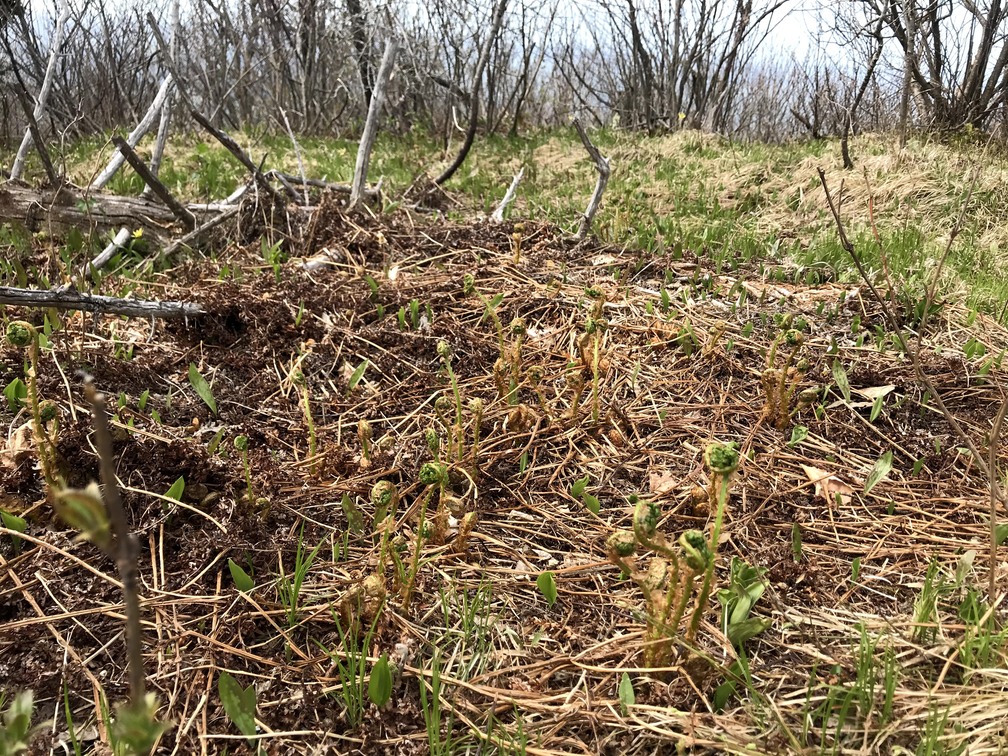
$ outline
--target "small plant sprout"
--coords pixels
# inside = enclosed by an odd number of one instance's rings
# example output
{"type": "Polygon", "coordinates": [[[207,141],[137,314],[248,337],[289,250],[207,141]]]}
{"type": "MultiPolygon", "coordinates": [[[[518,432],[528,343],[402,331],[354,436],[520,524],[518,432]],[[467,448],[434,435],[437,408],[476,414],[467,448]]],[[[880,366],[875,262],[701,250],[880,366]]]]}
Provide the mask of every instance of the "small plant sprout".
{"type": "Polygon", "coordinates": [[[708,340],[702,350],[702,355],[708,358],[713,357],[718,351],[719,344],[727,328],[726,321],[719,319],[714,324],[709,334],[708,340]]]}
{"type": "Polygon", "coordinates": [[[412,597],[420,561],[420,554],[424,541],[428,539],[438,541],[442,539],[444,530],[447,525],[447,510],[443,511],[445,522],[441,522],[441,512],[433,523],[426,522],[426,514],[431,500],[435,493],[442,493],[447,482],[448,474],[446,465],[438,462],[427,462],[420,468],[419,481],[424,487],[419,510],[414,550],[401,590],[402,606],[407,608],[412,597]]]}
{"type": "Polygon", "coordinates": [[[251,475],[248,454],[248,437],[243,434],[235,437],[233,444],[236,450],[240,452],[243,467],[246,485],[246,498],[249,502],[253,500],[253,492],[251,475]]]}
{"type": "MultiPolygon", "coordinates": [[[[600,411],[599,381],[602,364],[602,344],[610,323],[603,316],[605,297],[601,290],[594,288],[587,288],[584,293],[594,300],[590,314],[585,319],[584,334],[578,342],[578,347],[583,370],[590,370],[592,375],[592,423],[598,423],[600,411]]],[[[580,392],[576,397],[580,400],[580,392]]]]}
{"type": "Polygon", "coordinates": [[[652,667],[664,667],[671,661],[676,639],[681,635],[687,643],[692,643],[695,639],[708,604],[712,586],[717,546],[731,479],[738,463],[738,453],[732,444],[710,444],[704,454],[711,477],[710,500],[717,502],[718,507],[710,537],[697,530],[689,530],[681,534],[676,542],[670,542],[658,528],[662,513],[657,504],[631,495],[630,501],[634,506],[633,529],[616,531],[606,540],[607,557],[638,585],[644,595],[647,618],[645,664],[652,667]],[[640,547],[655,552],[645,569],[638,568],[634,555],[640,547]],[[680,627],[692,602],[692,608],[688,624],[684,633],[680,627]],[[700,591],[695,588],[700,578],[700,591]]]}
{"type": "Polygon", "coordinates": [[[768,354],[766,365],[761,377],[765,403],[763,417],[771,422],[780,430],[786,428],[792,417],[801,409],[812,404],[818,398],[818,389],[801,391],[797,404],[792,410],[792,399],[798,386],[808,369],[808,361],[795,359],[804,342],[804,335],[798,329],[790,328],[778,334],[774,341],[768,354]],[[778,352],[784,354],[781,367],[777,367],[778,352]]]}
{"type": "Polygon", "coordinates": [[[50,493],[59,488],[59,484],[56,466],[55,438],[58,409],[54,402],[40,400],[38,389],[38,371],[40,351],[38,330],[26,321],[12,321],[7,326],[6,335],[7,341],[15,346],[27,349],[28,357],[26,368],[26,393],[27,407],[31,415],[33,432],[39,458],[39,463],[43,478],[50,493]]]}
{"type": "Polygon", "coordinates": [[[475,288],[475,278],[470,274],[463,275],[463,293],[467,296],[471,294],[475,294],[484,306],[484,314],[480,322],[488,317],[494,324],[498,337],[500,353],[503,355],[505,348],[505,342],[503,326],[496,311],[496,306],[503,300],[503,295],[498,295],[492,299],[488,299],[475,288]]]}
{"type": "Polygon", "coordinates": [[[373,432],[371,424],[366,419],[361,419],[357,425],[357,436],[361,446],[361,459],[359,464],[362,470],[368,468],[371,464],[373,432]]]}
{"type": "Polygon", "coordinates": [[[479,476],[479,452],[481,437],[481,428],[484,409],[483,401],[479,397],[475,397],[469,400],[469,409],[471,416],[471,429],[472,435],[471,458],[471,464],[473,479],[476,480],[479,476]]]}
{"type": "Polygon", "coordinates": [[[511,322],[510,329],[513,340],[509,360],[510,378],[508,396],[508,404],[515,406],[518,402],[518,390],[522,380],[522,351],[528,331],[525,319],[516,316],[511,322]]]}
{"type": "Polygon", "coordinates": [[[516,223],[514,226],[514,231],[511,236],[513,255],[513,261],[514,265],[518,265],[520,262],[521,247],[523,239],[524,228],[524,224],[520,223],[516,223]]]}
{"type": "Polygon", "coordinates": [[[372,486],[370,493],[370,500],[374,510],[374,531],[380,535],[380,544],[377,571],[377,575],[384,576],[389,552],[389,542],[395,523],[395,519],[399,501],[399,494],[395,484],[387,480],[380,480],[372,486]]]}
{"type": "Polygon", "coordinates": [[[457,379],[451,364],[452,354],[451,346],[443,340],[438,342],[437,349],[438,354],[441,358],[451,384],[454,401],[454,412],[455,418],[453,423],[449,424],[443,414],[446,405],[442,405],[442,413],[440,417],[449,433],[449,457],[452,453],[453,447],[458,459],[461,459],[463,452],[463,434],[462,401],[457,379]]]}
{"type": "Polygon", "coordinates": [[[301,391],[301,403],[309,438],[308,458],[310,462],[310,471],[314,474],[318,468],[318,452],[316,431],[310,401],[310,393],[306,376],[300,369],[295,369],[291,375],[291,380],[301,391]]]}

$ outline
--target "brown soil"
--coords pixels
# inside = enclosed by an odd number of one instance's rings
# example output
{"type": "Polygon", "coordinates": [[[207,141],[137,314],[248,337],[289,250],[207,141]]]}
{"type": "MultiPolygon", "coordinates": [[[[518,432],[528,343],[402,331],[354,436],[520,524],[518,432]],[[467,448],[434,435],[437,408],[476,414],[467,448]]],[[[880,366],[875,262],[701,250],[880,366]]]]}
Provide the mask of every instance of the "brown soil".
{"type": "MultiPolygon", "coordinates": [[[[671,741],[702,751],[730,750],[751,740],[762,753],[792,749],[812,668],[827,670],[841,683],[853,676],[859,623],[890,635],[898,650],[916,646],[925,669],[938,653],[911,640],[914,602],[932,557],[950,571],[966,548],[985,553],[985,484],[943,416],[927,404],[907,358],[874,348],[873,326],[884,323],[880,308],[851,285],[789,286],[753,269],[710,271],[698,257],[675,260],[568,239],[551,226],[424,221],[403,213],[377,219],[345,216],[334,203],[302,233],[294,256],[275,269],[263,263],[258,237],[219,260],[191,259],[160,276],[147,295],[200,302],[209,314],[186,322],[145,322],[67,314],[39,364],[40,395],[59,402],[58,465],[68,485],[83,486],[99,474],[78,370],[88,372],[112,403],[117,469],[131,526],[139,536],[146,676],[172,723],[157,752],[251,753],[224,713],[216,687],[222,670],[257,688],[261,744],[268,753],[429,753],[418,679],[430,682],[436,650],[442,682],[442,736],[507,752],[582,753],[661,753],[671,741]],[[780,720],[758,723],[748,693],[712,714],[710,698],[737,654],[719,630],[719,605],[713,600],[694,652],[681,651],[671,671],[643,670],[641,591],[606,560],[605,537],[630,523],[630,494],[659,498],[668,535],[708,526],[709,511],[690,506],[690,488],[708,483],[701,452],[713,440],[737,442],[745,456],[733,487],[716,575],[723,588],[733,557],[766,569],[768,589],[753,611],[772,625],[745,646],[756,689],[778,702],[780,720]],[[340,690],[341,607],[377,565],[380,545],[368,492],[377,480],[392,480],[403,494],[397,526],[407,562],[416,539],[420,465],[432,459],[423,432],[440,424],[434,402],[454,394],[437,350],[447,341],[464,405],[476,397],[484,402],[477,472],[468,456],[451,466],[453,494],[478,518],[465,547],[425,545],[413,600],[404,607],[391,566],[386,572],[387,603],[365,654],[390,654],[399,667],[390,704],[380,709],[365,701],[363,724],[351,725],[340,690]],[[805,408],[794,420],[810,432],[800,445],[764,420],[760,377],[781,313],[805,317],[807,370],[798,387],[829,386],[820,416],[805,408]],[[528,333],[520,356],[523,374],[541,368],[543,406],[526,380],[517,397],[528,409],[519,416],[494,386],[499,336],[479,297],[504,295],[496,309],[510,355],[512,319],[524,318],[528,333]],[[576,348],[590,307],[589,285],[604,292],[609,328],[601,346],[598,422],[592,420],[591,379],[576,348]],[[322,545],[306,577],[292,622],[278,592],[279,574],[292,574],[299,546],[322,545]],[[818,495],[801,463],[834,474],[854,491],[840,503],[818,495]],[[893,472],[865,496],[862,483],[876,459],[893,452],[893,472]],[[585,474],[602,508],[596,516],[568,492],[585,474]],[[190,363],[211,383],[217,415],[198,396],[188,380],[190,363]],[[637,702],[624,716],[616,691],[624,669],[631,673],[637,702]],[[553,570],[560,596],[550,608],[535,584],[541,571],[553,570]],[[893,385],[878,419],[858,390],[893,385]],[[854,395],[848,404],[833,382],[833,359],[843,363],[854,395]],[[247,597],[233,587],[229,558],[255,578],[247,597]],[[370,422],[375,450],[364,461],[357,433],[360,421],[370,422]],[[233,440],[247,436],[251,492],[233,440]],[[180,503],[160,498],[180,476],[186,485],[180,503]],[[484,617],[462,620],[482,586],[484,617]],[[572,414],[572,383],[579,377],[589,384],[572,414]],[[352,530],[343,501],[362,514],[363,530],[352,530]],[[465,274],[474,276],[478,294],[462,291],[465,274]],[[302,391],[307,391],[315,440],[308,425],[302,391]],[[800,555],[794,556],[794,524],[801,529],[800,555]],[[350,376],[366,360],[367,368],[353,388],[350,376]],[[513,234],[523,239],[515,262],[513,234]]],[[[127,695],[122,599],[114,563],[51,516],[32,450],[16,449],[17,430],[28,418],[3,404],[0,417],[9,437],[0,472],[1,508],[27,516],[29,542],[0,536],[0,677],[6,690],[33,688],[39,718],[63,709],[64,694],[89,751],[103,732],[98,694],[115,703],[127,695]]],[[[1000,401],[998,369],[985,378],[963,357],[950,304],[921,355],[948,405],[980,445],[1000,401]]],[[[22,376],[24,355],[7,344],[0,351],[0,383],[22,376]]],[[[921,700],[909,695],[894,716],[917,722],[921,700]]],[[[1008,342],[1001,329],[985,324],[990,355],[1008,342]]],[[[928,690],[924,675],[900,679],[900,690],[928,690]]],[[[957,675],[946,675],[941,690],[958,696],[957,675]]],[[[42,313],[9,310],[6,315],[42,322],[42,313]]],[[[975,562],[977,585],[986,578],[986,559],[975,562]]],[[[48,748],[50,727],[34,743],[48,748]]],[[[819,748],[817,729],[803,745],[819,748]]]]}

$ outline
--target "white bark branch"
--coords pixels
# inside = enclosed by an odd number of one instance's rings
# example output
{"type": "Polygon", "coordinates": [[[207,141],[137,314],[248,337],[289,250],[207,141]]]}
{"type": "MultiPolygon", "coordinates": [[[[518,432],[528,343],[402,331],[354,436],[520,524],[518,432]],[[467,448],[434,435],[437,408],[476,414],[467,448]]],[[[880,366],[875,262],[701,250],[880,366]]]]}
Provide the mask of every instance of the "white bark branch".
{"type": "Polygon", "coordinates": [[[603,156],[590,140],[584,128],[578,119],[574,119],[573,124],[585,148],[594,162],[599,174],[596,185],[580,224],[576,238],[579,240],[584,239],[590,229],[595,215],[600,205],[604,191],[611,173],[610,165],[608,159],[603,156]]]}
{"type": "Polygon", "coordinates": [[[494,212],[491,216],[490,220],[495,223],[501,223],[504,219],[504,213],[514,198],[518,186],[524,174],[524,168],[523,166],[514,177],[502,200],[494,212]]]}
{"type": "Polygon", "coordinates": [[[364,196],[371,151],[377,134],[378,123],[385,100],[385,91],[392,72],[393,64],[399,45],[398,40],[393,36],[387,42],[376,80],[364,129],[359,146],[349,201],[349,208],[355,208],[364,196]]]}
{"type": "MultiPolygon", "coordinates": [[[[61,0],[60,11],[54,33],[51,53],[33,114],[36,122],[40,122],[45,112],[47,101],[52,89],[56,65],[65,32],[65,26],[70,14],[70,6],[66,0],[61,0]]],[[[30,128],[27,129],[12,166],[10,179],[20,179],[23,173],[28,151],[33,140],[30,128]]]]}

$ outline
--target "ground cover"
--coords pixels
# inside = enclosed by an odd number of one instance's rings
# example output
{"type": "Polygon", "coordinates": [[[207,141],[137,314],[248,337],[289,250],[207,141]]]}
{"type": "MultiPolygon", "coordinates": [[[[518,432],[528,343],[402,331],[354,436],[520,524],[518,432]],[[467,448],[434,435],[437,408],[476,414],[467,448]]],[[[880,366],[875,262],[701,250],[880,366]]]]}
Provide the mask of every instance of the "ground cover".
{"type": "MultiPolygon", "coordinates": [[[[103,291],[199,301],[210,314],[184,323],[7,310],[6,318],[28,317],[46,337],[38,368],[39,394],[60,407],[56,462],[71,486],[99,476],[77,370],[86,370],[113,402],[117,468],[131,522],[139,535],[147,676],[173,726],[161,740],[165,752],[254,752],[222,701],[222,675],[255,689],[256,744],[270,753],[651,753],[672,747],[707,752],[999,753],[1005,748],[1005,640],[1000,611],[986,603],[987,484],[897,345],[879,305],[844,267],[796,257],[811,241],[764,249],[757,234],[780,235],[771,200],[743,211],[710,178],[686,210],[687,178],[673,196],[648,195],[665,164],[644,156],[640,178],[619,178],[602,222],[604,241],[574,242],[547,219],[545,190],[502,225],[393,208],[384,216],[348,215],[332,200],[309,225],[244,229],[213,256],[173,260],[142,276],[142,238],[102,282],[103,291]],[[699,628],[655,627],[652,587],[665,596],[675,581],[664,573],[653,583],[613,564],[613,535],[632,527],[642,501],[654,503],[653,543],[695,529],[710,535],[719,506],[704,452],[712,442],[736,444],[741,459],[728,491],[710,602],[699,600],[699,628]],[[390,663],[389,703],[371,703],[369,683],[384,654],[390,663]],[[384,480],[399,491],[394,513],[372,490],[384,480]],[[651,220],[620,220],[634,195],[651,220]],[[657,217],[674,225],[636,245],[657,217]]],[[[38,713],[58,712],[56,726],[36,742],[78,740],[86,751],[104,737],[103,709],[126,694],[121,593],[110,561],[51,517],[17,381],[25,381],[25,352],[7,343],[0,352],[3,386],[16,386],[0,407],[7,434],[0,464],[0,509],[25,521],[20,537],[8,519],[2,537],[0,662],[6,690],[34,689],[38,713]]],[[[1008,335],[993,316],[945,294],[923,333],[919,355],[950,410],[982,447],[1002,398],[999,382],[1008,335]]],[[[66,243],[8,232],[5,279],[60,282],[75,252],[66,243]]],[[[550,185],[571,187],[547,211],[557,221],[590,190],[590,168],[550,156],[554,137],[530,147],[550,185]]],[[[894,291],[890,306],[910,332],[920,326],[919,290],[894,291]]],[[[923,261],[940,241],[937,189],[929,224],[906,248],[923,261]]],[[[501,188],[478,167],[468,178],[455,215],[470,215],[478,181],[501,188]]],[[[974,248],[986,200],[979,180],[980,209],[967,224],[974,248]]],[[[855,220],[853,237],[869,251],[870,228],[855,220]]],[[[641,568],[660,550],[637,548],[641,568]]],[[[616,136],[609,152],[631,149],[616,136]]],[[[784,182],[776,167],[763,182],[784,182]]]]}

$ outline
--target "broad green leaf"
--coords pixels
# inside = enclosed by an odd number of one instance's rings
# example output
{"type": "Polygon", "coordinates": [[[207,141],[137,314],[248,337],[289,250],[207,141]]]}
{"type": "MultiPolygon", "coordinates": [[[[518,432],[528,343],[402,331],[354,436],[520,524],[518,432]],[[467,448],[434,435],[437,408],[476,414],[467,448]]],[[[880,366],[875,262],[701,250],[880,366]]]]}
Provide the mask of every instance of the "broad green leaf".
{"type": "Polygon", "coordinates": [[[544,571],[538,577],[536,583],[539,590],[546,599],[548,606],[552,607],[557,599],[557,588],[554,573],[551,571],[544,571]]]}
{"type": "MultiPolygon", "coordinates": [[[[0,520],[5,528],[20,533],[25,532],[27,525],[26,521],[22,518],[13,514],[0,510],[0,520]]],[[[20,553],[22,543],[22,539],[12,535],[12,544],[15,555],[20,553]]]]}
{"type": "Polygon", "coordinates": [[[584,493],[582,499],[587,509],[594,514],[598,515],[600,510],[600,502],[598,498],[590,494],[584,493]]]}
{"type": "Polygon", "coordinates": [[[199,396],[215,415],[217,414],[217,405],[209,384],[201,374],[194,363],[190,363],[188,371],[189,381],[199,396]]]}
{"type": "Polygon", "coordinates": [[[857,557],[852,560],[852,572],[851,579],[852,583],[856,583],[860,575],[861,567],[861,557],[857,557]]]}
{"type": "Polygon", "coordinates": [[[851,391],[847,375],[842,365],[839,360],[834,360],[832,364],[832,375],[846,402],[851,402],[851,391]]]}
{"type": "Polygon", "coordinates": [[[635,692],[629,674],[625,671],[622,675],[618,688],[618,696],[624,716],[629,707],[634,705],[635,701],[635,692]]]}
{"type": "Polygon", "coordinates": [[[178,501],[180,501],[185,488],[184,476],[181,476],[175,480],[165,494],[165,497],[178,501]]]}
{"type": "Polygon", "coordinates": [[[742,621],[729,625],[727,635],[730,641],[736,648],[740,647],[753,637],[766,630],[772,624],[769,618],[750,617],[742,621]]]}
{"type": "Polygon", "coordinates": [[[348,494],[344,493],[342,497],[341,504],[342,508],[347,520],[350,531],[356,534],[362,533],[364,528],[364,518],[358,507],[348,494]]]}
{"type": "Polygon", "coordinates": [[[254,581],[241,566],[236,563],[233,559],[229,558],[228,565],[233,581],[238,590],[247,593],[251,592],[254,588],[254,581]]]}
{"type": "Polygon", "coordinates": [[[352,392],[356,387],[362,378],[366,370],[369,365],[369,361],[365,358],[354,371],[351,376],[348,383],[348,391],[352,392]]]}
{"type": "Polygon", "coordinates": [[[1008,522],[1003,524],[999,524],[995,526],[996,545],[1002,545],[1007,538],[1008,540],[1008,522]]]}
{"type": "Polygon", "coordinates": [[[222,426],[215,434],[207,446],[207,454],[212,455],[216,452],[223,438],[226,428],[222,426]]]}
{"type": "Polygon", "coordinates": [[[797,425],[792,428],[791,437],[787,445],[793,447],[805,440],[809,434],[807,426],[797,425]]]}
{"type": "Polygon", "coordinates": [[[254,741],[256,730],[255,717],[257,706],[254,684],[244,689],[228,672],[222,672],[219,677],[218,684],[218,690],[225,712],[241,733],[247,737],[250,743],[254,741]]]}
{"type": "Polygon", "coordinates": [[[575,498],[581,498],[589,482],[589,476],[586,475],[582,478],[575,481],[570,490],[571,496],[575,498]]]}
{"type": "Polygon", "coordinates": [[[99,486],[93,482],[84,489],[63,489],[57,492],[54,498],[54,504],[58,514],[69,526],[79,531],[82,537],[91,541],[107,552],[111,549],[112,541],[109,521],[99,486]]]}
{"type": "Polygon", "coordinates": [[[892,468],[893,456],[892,451],[888,451],[879,458],[874,465],[868,475],[865,483],[864,494],[866,495],[884,478],[888,475],[892,468]]]}
{"type": "Polygon", "coordinates": [[[881,413],[883,407],[884,397],[882,396],[877,396],[873,401],[872,407],[869,420],[872,424],[878,418],[881,413]]]}
{"type": "Polygon", "coordinates": [[[10,411],[15,412],[24,404],[27,396],[27,385],[19,378],[15,378],[4,388],[4,392],[10,411]]]}
{"type": "Polygon", "coordinates": [[[392,691],[392,677],[387,652],[373,665],[368,687],[368,696],[371,702],[378,707],[382,707],[390,700],[392,691]]]}

